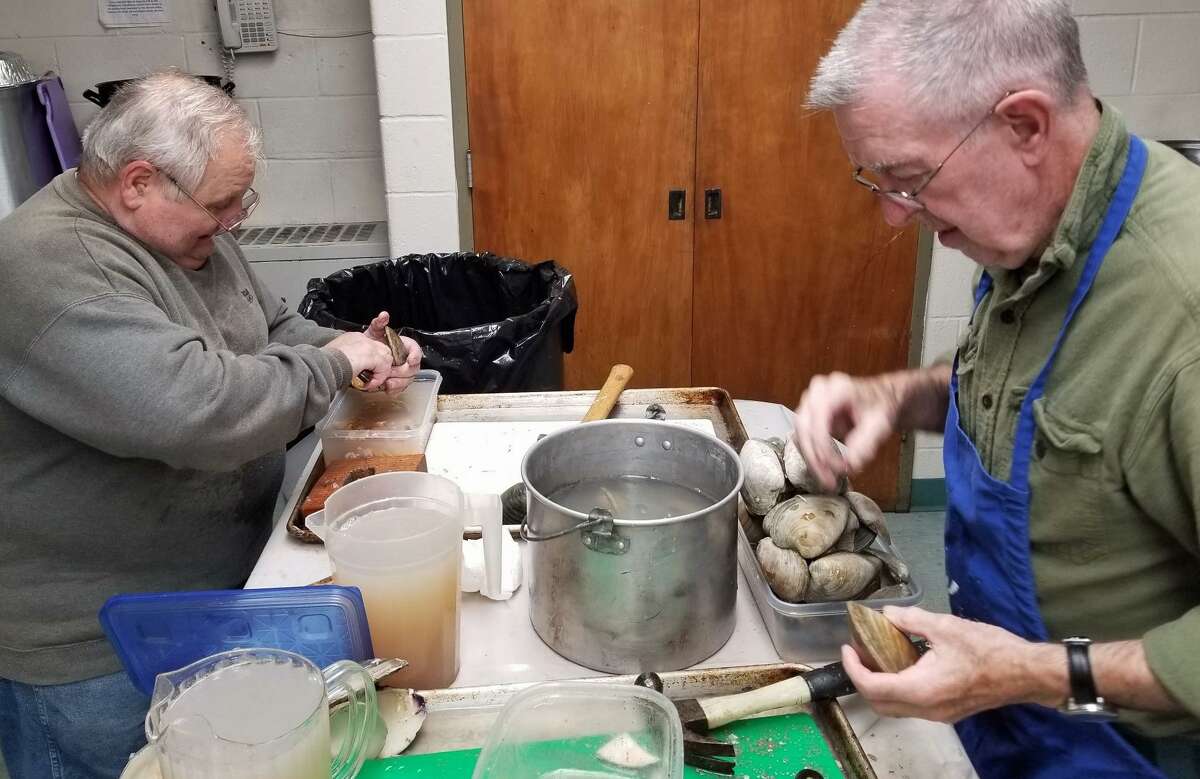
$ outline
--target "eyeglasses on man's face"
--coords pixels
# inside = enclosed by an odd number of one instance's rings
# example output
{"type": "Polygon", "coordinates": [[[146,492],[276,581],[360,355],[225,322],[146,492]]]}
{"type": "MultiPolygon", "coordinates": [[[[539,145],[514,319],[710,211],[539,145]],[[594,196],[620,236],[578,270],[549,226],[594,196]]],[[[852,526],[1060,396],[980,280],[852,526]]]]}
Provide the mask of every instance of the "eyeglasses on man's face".
{"type": "Polygon", "coordinates": [[[876,195],[913,210],[923,210],[927,207],[918,199],[918,195],[923,191],[974,133],[990,119],[1002,101],[1014,93],[1010,92],[992,107],[950,151],[934,169],[924,176],[920,183],[910,191],[886,189],[871,179],[863,166],[856,167],[853,174],[854,181],[868,189],[876,195]]]}
{"type": "Polygon", "coordinates": [[[219,227],[218,234],[226,232],[231,233],[240,227],[251,214],[259,202],[261,196],[252,187],[247,189],[243,195],[238,218],[232,222],[226,223],[218,217],[187,190],[179,184],[177,180],[165,171],[159,168],[159,172],[193,203],[207,214],[219,227]]]}

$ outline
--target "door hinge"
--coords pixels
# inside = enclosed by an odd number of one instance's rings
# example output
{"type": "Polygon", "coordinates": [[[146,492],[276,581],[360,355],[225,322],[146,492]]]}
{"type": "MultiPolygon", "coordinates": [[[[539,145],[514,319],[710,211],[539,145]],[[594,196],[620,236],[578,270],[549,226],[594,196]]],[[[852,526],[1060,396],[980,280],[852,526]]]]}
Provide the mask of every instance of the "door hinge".
{"type": "Polygon", "coordinates": [[[465,152],[466,183],[467,189],[472,189],[474,184],[473,167],[473,160],[471,151],[468,147],[465,152]]]}

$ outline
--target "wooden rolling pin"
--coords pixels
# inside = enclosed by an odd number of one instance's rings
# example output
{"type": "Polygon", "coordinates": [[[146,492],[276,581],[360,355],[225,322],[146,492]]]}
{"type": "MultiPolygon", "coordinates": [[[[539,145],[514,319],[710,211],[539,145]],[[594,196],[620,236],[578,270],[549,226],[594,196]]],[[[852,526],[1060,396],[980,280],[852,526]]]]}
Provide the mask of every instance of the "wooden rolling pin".
{"type": "MultiPolygon", "coordinates": [[[[620,395],[633,375],[633,368],[624,364],[616,364],[611,369],[607,378],[590,407],[581,420],[583,423],[605,419],[610,414],[620,395]]],[[[501,495],[503,521],[504,525],[520,525],[524,520],[527,509],[525,484],[519,481],[505,490],[501,495]]]]}

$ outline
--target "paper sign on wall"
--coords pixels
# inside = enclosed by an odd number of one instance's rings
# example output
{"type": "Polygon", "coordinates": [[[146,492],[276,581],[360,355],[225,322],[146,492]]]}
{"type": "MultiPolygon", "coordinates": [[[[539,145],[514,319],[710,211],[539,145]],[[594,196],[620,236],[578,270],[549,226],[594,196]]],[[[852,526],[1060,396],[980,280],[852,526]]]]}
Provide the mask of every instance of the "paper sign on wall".
{"type": "Polygon", "coordinates": [[[105,28],[152,26],[161,25],[170,22],[170,15],[163,0],[98,0],[99,20],[105,28]]]}

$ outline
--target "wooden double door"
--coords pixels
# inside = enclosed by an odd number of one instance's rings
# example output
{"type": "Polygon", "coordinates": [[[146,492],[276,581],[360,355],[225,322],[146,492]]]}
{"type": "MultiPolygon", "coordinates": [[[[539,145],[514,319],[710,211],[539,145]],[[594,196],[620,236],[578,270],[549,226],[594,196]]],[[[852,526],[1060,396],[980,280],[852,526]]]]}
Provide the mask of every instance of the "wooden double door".
{"type": "MultiPolygon", "coordinates": [[[[532,260],[553,258],[574,273],[580,297],[574,353],[565,362],[568,387],[597,388],[616,361],[634,366],[634,385],[647,387],[720,386],[736,397],[794,405],[813,375],[835,371],[868,375],[908,365],[917,249],[916,229],[896,233],[881,220],[872,196],[853,182],[832,118],[803,108],[808,82],[822,53],[859,4],[851,0],[463,0],[469,146],[473,164],[472,208],[475,248],[532,260]]],[[[896,502],[900,474],[898,438],[855,484],[888,506],[896,502]]]]}

